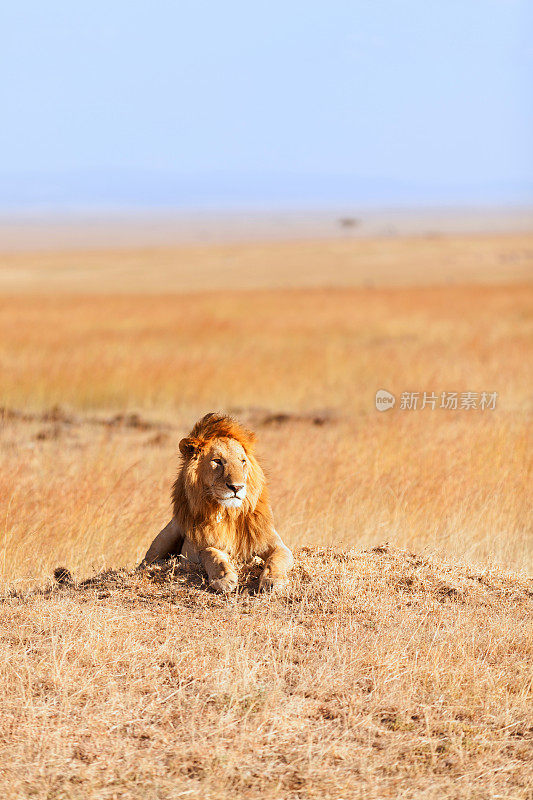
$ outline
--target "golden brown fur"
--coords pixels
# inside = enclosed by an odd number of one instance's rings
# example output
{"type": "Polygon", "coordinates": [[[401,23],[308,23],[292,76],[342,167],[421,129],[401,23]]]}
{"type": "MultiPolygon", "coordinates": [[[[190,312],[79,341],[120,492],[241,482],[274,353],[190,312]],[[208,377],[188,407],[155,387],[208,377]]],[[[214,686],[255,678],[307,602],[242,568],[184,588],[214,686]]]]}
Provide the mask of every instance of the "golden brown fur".
{"type": "Polygon", "coordinates": [[[145,557],[147,563],[174,553],[181,553],[205,566],[213,587],[221,591],[229,591],[236,586],[236,573],[229,561],[229,556],[245,561],[257,554],[266,560],[262,581],[263,588],[276,588],[282,584],[293,562],[292,555],[281,540],[274,527],[265,476],[254,454],[255,435],[235,420],[227,416],[210,413],[197,422],[189,435],[180,441],[181,467],[173,488],[172,498],[174,515],[172,520],[153,542],[145,557]]]}

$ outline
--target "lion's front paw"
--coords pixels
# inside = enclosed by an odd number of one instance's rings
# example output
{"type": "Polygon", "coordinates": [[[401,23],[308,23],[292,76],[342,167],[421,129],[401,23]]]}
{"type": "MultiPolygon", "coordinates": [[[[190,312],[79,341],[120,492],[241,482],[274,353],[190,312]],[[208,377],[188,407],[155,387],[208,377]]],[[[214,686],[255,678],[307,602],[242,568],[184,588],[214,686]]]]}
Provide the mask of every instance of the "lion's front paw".
{"type": "Polygon", "coordinates": [[[260,579],[259,588],[260,591],[268,591],[275,592],[280,591],[285,588],[287,582],[287,578],[274,577],[269,574],[263,573],[260,579]]]}
{"type": "Polygon", "coordinates": [[[232,592],[236,589],[238,580],[237,575],[233,574],[228,574],[226,576],[214,579],[210,583],[210,588],[219,593],[228,594],[232,592]]]}

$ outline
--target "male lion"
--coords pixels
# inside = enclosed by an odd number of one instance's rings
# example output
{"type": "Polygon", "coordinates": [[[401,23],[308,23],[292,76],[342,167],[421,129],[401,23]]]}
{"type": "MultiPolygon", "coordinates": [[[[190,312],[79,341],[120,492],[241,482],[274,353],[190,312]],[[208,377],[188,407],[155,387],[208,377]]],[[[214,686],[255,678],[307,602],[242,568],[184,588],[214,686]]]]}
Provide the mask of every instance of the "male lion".
{"type": "Polygon", "coordinates": [[[292,554],[282,541],[274,527],[264,474],[253,453],[255,435],[230,417],[213,413],[209,413],[196,423],[189,435],[180,441],[179,447],[182,457],[181,468],[173,487],[173,517],[166,527],[154,539],[142,563],[151,563],[172,555],[182,555],[192,562],[201,564],[207,572],[210,585],[216,592],[229,593],[237,587],[237,574],[230,561],[230,555],[245,561],[256,555],[264,559],[265,565],[260,580],[260,589],[277,589],[283,586],[288,572],[294,563],[292,554]]]}

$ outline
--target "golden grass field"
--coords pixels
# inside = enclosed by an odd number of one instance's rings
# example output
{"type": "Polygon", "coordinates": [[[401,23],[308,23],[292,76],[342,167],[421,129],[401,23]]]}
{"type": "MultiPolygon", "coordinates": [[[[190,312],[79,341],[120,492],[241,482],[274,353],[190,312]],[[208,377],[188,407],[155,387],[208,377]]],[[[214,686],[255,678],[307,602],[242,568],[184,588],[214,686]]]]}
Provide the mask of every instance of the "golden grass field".
{"type": "Polygon", "coordinates": [[[9,254],[0,258],[0,455],[2,624],[0,628],[0,791],[7,798],[349,798],[531,798],[533,781],[533,623],[532,448],[533,239],[523,235],[251,244],[147,250],[9,254]],[[154,535],[168,520],[179,438],[208,410],[229,410],[255,428],[269,481],[277,528],[296,553],[296,566],[286,592],[278,598],[254,595],[254,568],[243,568],[243,590],[227,600],[206,592],[201,574],[175,565],[140,575],[132,572],[154,535]],[[399,396],[403,392],[499,392],[495,410],[400,409],[399,396]],[[395,409],[377,413],[373,396],[381,387],[397,394],[395,409]],[[53,587],[50,576],[59,563],[73,570],[75,586],[53,587]]]}

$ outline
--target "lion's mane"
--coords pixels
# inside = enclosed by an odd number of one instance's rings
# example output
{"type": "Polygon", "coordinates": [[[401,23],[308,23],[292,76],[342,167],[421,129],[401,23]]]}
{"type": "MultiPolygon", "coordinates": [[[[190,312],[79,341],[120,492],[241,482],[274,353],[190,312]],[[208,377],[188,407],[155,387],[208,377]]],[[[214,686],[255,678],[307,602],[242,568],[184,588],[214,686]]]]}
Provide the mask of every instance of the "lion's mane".
{"type": "Polygon", "coordinates": [[[253,553],[260,554],[266,551],[271,540],[273,522],[265,476],[254,454],[255,435],[238,422],[229,416],[210,413],[197,422],[188,436],[179,443],[182,459],[180,470],[173,487],[172,498],[175,519],[187,536],[198,548],[215,547],[230,553],[238,559],[247,560],[253,553]],[[206,447],[217,438],[237,440],[244,448],[248,460],[247,491],[241,508],[222,509],[206,492],[201,480],[199,466],[206,447]]]}

